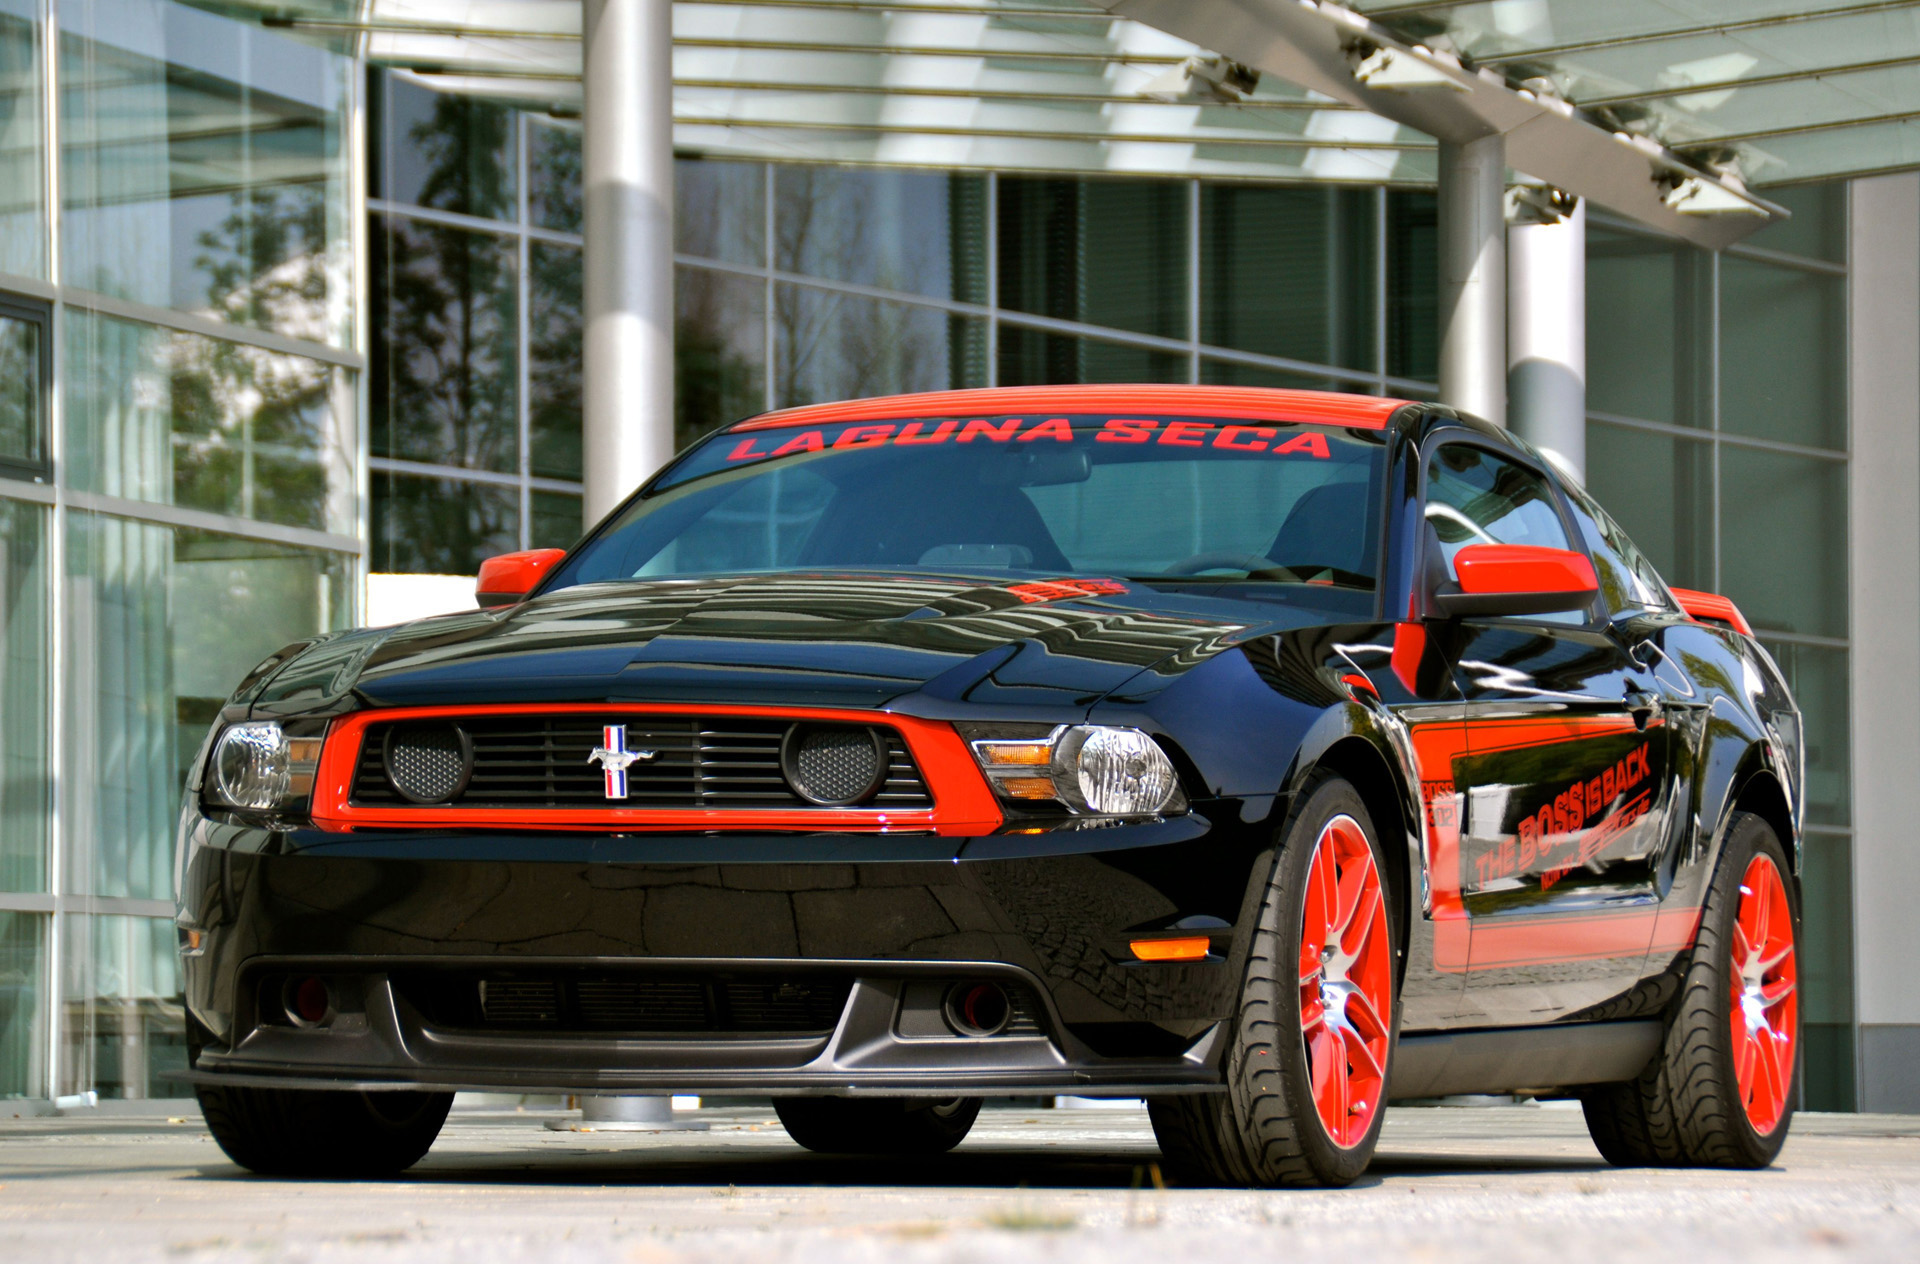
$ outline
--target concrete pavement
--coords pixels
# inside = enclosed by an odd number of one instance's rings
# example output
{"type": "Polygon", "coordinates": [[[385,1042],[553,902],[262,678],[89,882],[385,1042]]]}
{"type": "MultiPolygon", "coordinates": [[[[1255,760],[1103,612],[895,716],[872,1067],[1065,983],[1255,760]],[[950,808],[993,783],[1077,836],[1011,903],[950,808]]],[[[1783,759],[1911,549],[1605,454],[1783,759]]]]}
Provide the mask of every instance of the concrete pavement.
{"type": "Polygon", "coordinates": [[[1539,1106],[1394,1108],[1372,1174],[1345,1192],[1155,1188],[1157,1151],[1143,1110],[991,1110],[953,1154],[924,1162],[815,1157],[791,1144],[768,1109],[704,1110],[711,1132],[669,1134],[553,1133],[540,1125],[553,1111],[457,1111],[427,1160],[399,1181],[364,1183],[284,1182],[248,1177],[223,1158],[190,1108],[175,1116],[0,1120],[0,1260],[37,1264],[131,1260],[199,1264],[262,1260],[487,1263],[523,1259],[664,1264],[717,1260],[923,1264],[1022,1260],[1234,1264],[1241,1260],[1753,1261],[1920,1260],[1920,1117],[1802,1115],[1779,1165],[1763,1173],[1620,1171],[1605,1167],[1587,1139],[1578,1111],[1539,1106]]]}

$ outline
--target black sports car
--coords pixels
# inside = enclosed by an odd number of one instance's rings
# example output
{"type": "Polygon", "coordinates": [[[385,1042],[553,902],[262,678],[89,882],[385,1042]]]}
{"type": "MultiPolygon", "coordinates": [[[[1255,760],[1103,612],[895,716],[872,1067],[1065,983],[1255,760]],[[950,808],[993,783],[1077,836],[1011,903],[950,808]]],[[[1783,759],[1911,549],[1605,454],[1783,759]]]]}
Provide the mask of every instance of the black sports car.
{"type": "Polygon", "coordinates": [[[494,558],[481,570],[479,611],[289,645],[245,677],[194,764],[180,830],[179,892],[193,1084],[226,1153],[257,1171],[378,1173],[404,1169],[432,1144],[455,1090],[767,1094],[796,1141],[819,1150],[940,1151],[964,1136],[984,1095],[1144,1096],[1170,1166],[1190,1179],[1256,1184],[1347,1183],[1367,1166],[1388,1100],[1491,1091],[1580,1098],[1599,1149],[1615,1163],[1765,1165],[1785,1140],[1797,1077],[1795,969],[1802,772],[1800,717],[1776,667],[1727,600],[1669,588],[1597,504],[1512,435],[1439,406],[1366,397],[1224,388],[1116,387],[962,391],[799,408],[739,423],[689,449],[571,548],[494,558]]]}

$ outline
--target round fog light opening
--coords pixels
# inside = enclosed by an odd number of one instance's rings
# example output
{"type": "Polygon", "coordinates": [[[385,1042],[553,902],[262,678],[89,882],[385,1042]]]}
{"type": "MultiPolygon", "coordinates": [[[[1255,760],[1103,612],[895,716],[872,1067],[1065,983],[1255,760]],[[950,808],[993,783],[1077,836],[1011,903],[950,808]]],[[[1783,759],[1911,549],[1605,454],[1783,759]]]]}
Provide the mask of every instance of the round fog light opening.
{"type": "Polygon", "coordinates": [[[781,756],[782,771],[794,792],[807,801],[820,806],[850,806],[871,798],[884,782],[889,760],[884,738],[873,727],[797,725],[785,736],[781,756]]]}
{"type": "Polygon", "coordinates": [[[957,1034],[972,1037],[994,1036],[1005,1030],[1012,1017],[1011,1002],[1003,986],[992,982],[959,983],[950,989],[944,1006],[946,1022],[957,1034]]]}
{"type": "Polygon", "coordinates": [[[324,979],[317,976],[306,976],[289,980],[286,991],[286,1006],[289,1016],[297,1023],[303,1025],[317,1025],[325,1021],[332,1012],[333,1007],[330,989],[324,979]]]}

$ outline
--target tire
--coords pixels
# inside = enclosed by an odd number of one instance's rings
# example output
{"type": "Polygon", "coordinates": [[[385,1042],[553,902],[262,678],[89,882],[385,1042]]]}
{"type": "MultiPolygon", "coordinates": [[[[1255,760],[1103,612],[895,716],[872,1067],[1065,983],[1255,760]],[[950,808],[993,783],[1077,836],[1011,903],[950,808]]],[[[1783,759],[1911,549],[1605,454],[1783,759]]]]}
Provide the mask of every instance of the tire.
{"type": "Polygon", "coordinates": [[[776,1113],[792,1139],[806,1149],[820,1153],[837,1154],[934,1155],[951,1150],[969,1133],[982,1106],[979,1098],[892,1098],[786,1097],[773,1099],[776,1113]]]}
{"type": "Polygon", "coordinates": [[[425,1156],[442,1127],[453,1100],[452,1093],[389,1091],[311,1091],[264,1088],[199,1086],[196,1093],[211,1134],[227,1156],[242,1167],[261,1175],[346,1178],[385,1178],[406,1170],[425,1156]]]}
{"type": "Polygon", "coordinates": [[[1397,1028],[1396,930],[1384,859],[1364,803],[1349,782],[1329,775],[1304,794],[1284,832],[1259,915],[1226,1058],[1226,1093],[1149,1099],[1150,1116],[1163,1153],[1175,1177],[1190,1183],[1307,1187],[1348,1185],[1364,1172],[1377,1145],[1397,1028]],[[1342,949],[1328,945],[1329,933],[1343,926],[1342,949]]]}
{"type": "Polygon", "coordinates": [[[1798,1082],[1800,1045],[1797,1004],[1797,943],[1800,918],[1799,893],[1778,837],[1762,818],[1743,812],[1733,816],[1659,1054],[1633,1081],[1584,1089],[1581,1100],[1591,1136],[1605,1159],[1618,1166],[1763,1168],[1775,1161],[1789,1131],[1798,1082]]]}

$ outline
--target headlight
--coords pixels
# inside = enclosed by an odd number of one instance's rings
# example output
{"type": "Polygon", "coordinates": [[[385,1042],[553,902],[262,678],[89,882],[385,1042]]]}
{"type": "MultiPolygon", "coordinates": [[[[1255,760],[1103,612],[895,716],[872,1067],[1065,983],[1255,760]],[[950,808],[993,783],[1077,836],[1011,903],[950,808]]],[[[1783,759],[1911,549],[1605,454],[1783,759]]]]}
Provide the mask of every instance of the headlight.
{"type": "Polygon", "coordinates": [[[254,721],[232,725],[223,731],[214,746],[206,786],[211,799],[227,806],[250,810],[273,811],[305,808],[311,796],[324,736],[291,736],[275,721],[254,721]]]}
{"type": "Polygon", "coordinates": [[[1011,725],[1002,730],[1006,736],[979,736],[994,726],[961,725],[988,780],[1000,797],[1017,802],[1063,804],[1076,814],[1134,817],[1176,813],[1186,808],[1173,765],[1158,743],[1140,729],[1099,725],[1059,726],[1051,730],[1017,735],[1011,725]]]}

